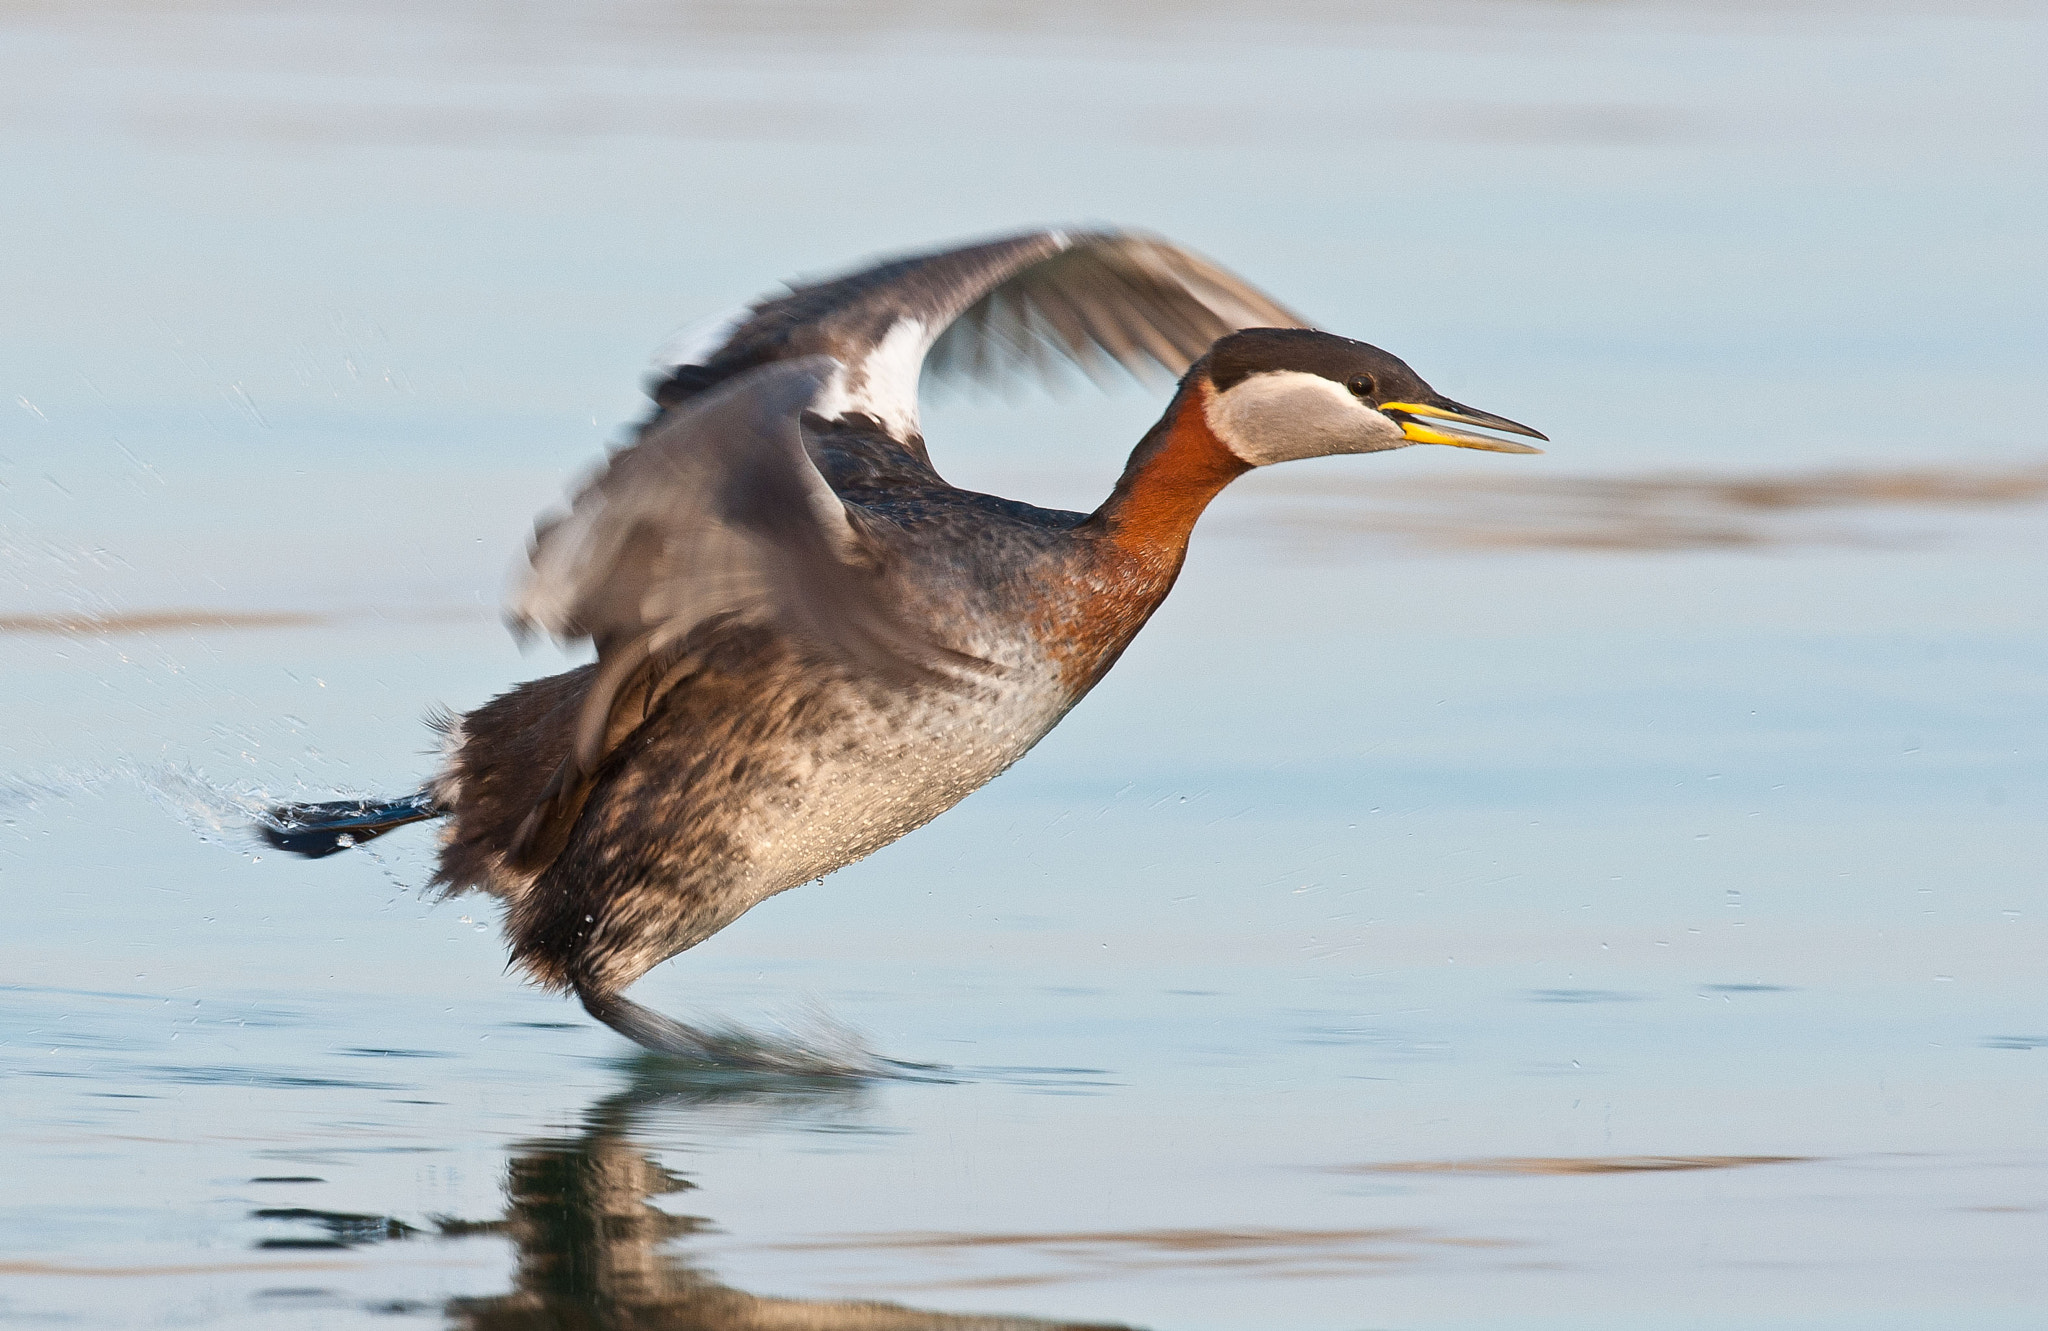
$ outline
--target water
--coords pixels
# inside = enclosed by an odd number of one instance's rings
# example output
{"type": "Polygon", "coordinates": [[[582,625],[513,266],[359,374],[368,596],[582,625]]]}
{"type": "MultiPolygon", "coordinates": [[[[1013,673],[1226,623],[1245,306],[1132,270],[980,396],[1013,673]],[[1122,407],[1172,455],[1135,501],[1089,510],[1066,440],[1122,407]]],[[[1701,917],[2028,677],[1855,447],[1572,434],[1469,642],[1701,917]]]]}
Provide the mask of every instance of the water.
{"type": "MultiPolygon", "coordinates": [[[[0,946],[0,1319],[100,1326],[982,1326],[1009,1317],[1167,1328],[1863,1328],[2037,1326],[2048,1307],[2048,1037],[2039,845],[2044,655],[2038,7],[1554,5],[1071,8],[582,6],[20,8],[6,14],[0,426],[0,894],[10,921],[0,946]],[[1396,349],[1448,394],[1551,432],[1545,460],[1410,452],[1295,466],[1241,484],[1204,524],[1180,590],[1096,695],[1008,777],[871,862],[773,901],[642,982],[644,1002],[800,1048],[855,1049],[913,1066],[876,1080],[741,1076],[658,1063],[508,974],[489,909],[422,899],[432,841],[418,828],[317,864],[261,853],[241,827],[263,800],[412,789],[430,703],[467,707],[563,658],[515,650],[492,613],[530,520],[637,413],[637,367],[674,329],[794,274],[908,244],[1076,216],[1152,225],[1233,265],[1329,325],[1396,349]]],[[[929,419],[934,454],[955,482],[1092,507],[1159,398],[946,402],[929,419]]]]}

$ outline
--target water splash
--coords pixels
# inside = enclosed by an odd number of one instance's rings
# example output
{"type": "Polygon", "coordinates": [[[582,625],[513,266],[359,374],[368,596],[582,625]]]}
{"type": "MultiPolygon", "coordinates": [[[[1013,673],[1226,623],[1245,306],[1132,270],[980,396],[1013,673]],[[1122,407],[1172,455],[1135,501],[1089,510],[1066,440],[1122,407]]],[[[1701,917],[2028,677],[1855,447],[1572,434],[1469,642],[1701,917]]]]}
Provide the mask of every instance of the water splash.
{"type": "Polygon", "coordinates": [[[95,793],[118,778],[112,771],[59,772],[26,776],[0,775],[0,814],[11,814],[17,811],[34,812],[49,800],[74,798],[95,793]]]}
{"type": "Polygon", "coordinates": [[[50,803],[101,795],[114,788],[135,788],[202,841],[255,858],[264,848],[254,829],[269,818],[269,809],[283,798],[258,784],[225,782],[188,763],[172,762],[153,764],[124,760],[98,767],[56,770],[22,775],[0,775],[0,817],[13,817],[41,810],[50,803]]]}
{"type": "MultiPolygon", "coordinates": [[[[623,999],[613,999],[614,1026],[680,1075],[857,1080],[890,1079],[949,1080],[943,1068],[888,1058],[871,1049],[862,1033],[812,1002],[758,1027],[718,1016],[687,1025],[623,999]]],[[[204,843],[257,859],[265,847],[255,832],[280,800],[278,793],[255,784],[225,782],[188,763],[146,764],[125,760],[98,768],[0,776],[0,817],[9,820],[55,801],[101,795],[113,788],[135,788],[204,843]]],[[[406,856],[388,857],[362,845],[352,853],[370,860],[394,887],[422,892],[429,872],[406,856]]]]}
{"type": "Polygon", "coordinates": [[[185,763],[135,769],[133,777],[157,805],[209,844],[248,834],[273,801],[266,791],[248,785],[234,786],[209,777],[202,771],[185,763]]]}

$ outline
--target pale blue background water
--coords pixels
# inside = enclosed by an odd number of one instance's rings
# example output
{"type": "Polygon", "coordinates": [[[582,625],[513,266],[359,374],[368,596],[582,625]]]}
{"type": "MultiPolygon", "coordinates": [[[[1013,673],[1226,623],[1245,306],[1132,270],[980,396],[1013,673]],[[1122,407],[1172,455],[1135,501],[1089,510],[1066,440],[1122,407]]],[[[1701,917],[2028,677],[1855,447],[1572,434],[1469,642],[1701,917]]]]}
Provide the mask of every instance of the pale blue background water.
{"type": "MultiPolygon", "coordinates": [[[[672,330],[787,278],[874,252],[1053,218],[1150,225],[1229,263],[1329,326],[1396,349],[1447,393],[1551,432],[1545,460],[1412,452],[1318,464],[1329,478],[1987,465],[2040,459],[2042,8],[1495,3],[1424,7],[1071,9],[362,6],[15,7],[0,17],[0,290],[0,614],[214,608],[334,614],[305,628],[0,639],[0,982],[0,1318],[102,1325],[351,1325],[508,1288],[511,1245],[489,1236],[304,1251],[253,1246],[312,1229],[250,1216],[261,1207],[494,1218],[509,1158],[579,1133],[635,1076],[621,1042],[507,975],[487,910],[422,902],[426,834],[314,865],[254,854],[218,817],[226,793],[410,789],[429,702],[468,706],[560,659],[516,653],[490,615],[532,517],[638,413],[639,368],[672,330]]],[[[781,897],[643,983],[657,1007],[765,1021],[812,999],[890,1055],[953,1066],[958,1078],[813,1098],[646,1098],[625,1135],[698,1186],[661,1204],[717,1224],[677,1250],[748,1292],[1187,1327],[2021,1327],[2048,1313],[2048,1018],[2042,923],[2044,565],[2040,508],[1931,512],[1903,540],[1716,552],[1434,551],[1358,538],[1292,540],[1256,479],[1220,502],[1173,600],[1101,690],[1022,766],[937,824],[825,884],[781,897]],[[1346,1172],[1388,1162],[1649,1154],[1811,1156],[1752,1169],[1555,1177],[1346,1172]],[[1173,1247],[1158,1231],[1288,1231],[1261,1246],[1173,1247]]],[[[1159,400],[1137,390],[1105,401],[946,403],[927,422],[939,464],[955,482],[1092,507],[1159,400]]]]}

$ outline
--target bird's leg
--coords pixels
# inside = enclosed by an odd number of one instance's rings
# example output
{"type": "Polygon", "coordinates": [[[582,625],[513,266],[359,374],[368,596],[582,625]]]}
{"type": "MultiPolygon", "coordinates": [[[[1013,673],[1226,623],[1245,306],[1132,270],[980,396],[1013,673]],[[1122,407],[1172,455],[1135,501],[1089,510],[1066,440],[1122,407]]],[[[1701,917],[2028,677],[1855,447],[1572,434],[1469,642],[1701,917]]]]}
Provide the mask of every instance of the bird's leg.
{"type": "Polygon", "coordinates": [[[574,988],[586,1012],[602,1023],[648,1050],[706,1063],[731,1063],[730,1041],[685,1024],[639,1004],[610,989],[592,982],[578,982],[574,988]]]}
{"type": "Polygon", "coordinates": [[[595,981],[577,981],[574,989],[588,1014],[644,1048],[706,1066],[730,1070],[811,1077],[850,1078],[890,1077],[935,1070],[881,1058],[865,1049],[850,1031],[825,1031],[823,1039],[761,1035],[738,1028],[706,1030],[684,1024],[626,998],[614,988],[595,981]]]}

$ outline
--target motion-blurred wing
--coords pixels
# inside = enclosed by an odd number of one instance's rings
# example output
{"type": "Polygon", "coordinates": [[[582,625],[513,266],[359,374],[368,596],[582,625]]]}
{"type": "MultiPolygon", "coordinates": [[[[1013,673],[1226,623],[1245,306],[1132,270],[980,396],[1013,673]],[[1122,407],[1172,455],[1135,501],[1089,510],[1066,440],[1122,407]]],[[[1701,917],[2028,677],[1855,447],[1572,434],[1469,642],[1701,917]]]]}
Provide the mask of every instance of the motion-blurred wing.
{"type": "Polygon", "coordinates": [[[599,649],[598,671],[579,714],[572,753],[520,836],[514,862],[544,862],[558,852],[604,755],[643,717],[659,696],[662,655],[703,623],[721,617],[773,624],[865,672],[901,680],[929,673],[936,660],[960,658],[908,631],[893,613],[857,525],[810,460],[800,434],[800,419],[839,367],[823,356],[766,365],[738,376],[651,426],[580,491],[569,512],[537,527],[529,571],[508,609],[515,630],[542,628],[564,639],[591,638],[599,649]]]}
{"type": "Polygon", "coordinates": [[[1137,375],[1156,368],[1177,376],[1218,337],[1244,327],[1305,327],[1303,320],[1236,276],[1162,239],[1128,232],[1048,230],[876,264],[845,276],[792,288],[787,294],[761,302],[675,354],[682,363],[654,389],[658,403],[675,405],[752,366],[798,356],[824,353],[842,366],[821,391],[814,409],[827,418],[866,414],[902,441],[918,435],[917,384],[925,367],[945,377],[993,383],[1023,372],[1050,381],[1065,362],[1097,377],[1114,365],[1137,375]]]}
{"type": "Polygon", "coordinates": [[[1219,337],[1249,327],[1307,327],[1307,322],[1235,275],[1165,240],[1136,234],[1100,233],[1073,236],[1063,248],[1018,270],[976,298],[938,336],[926,361],[926,372],[951,379],[989,383],[1020,371],[1050,381],[1062,359],[1098,379],[1113,366],[1137,376],[1159,371],[1177,377],[1219,337]]]}

